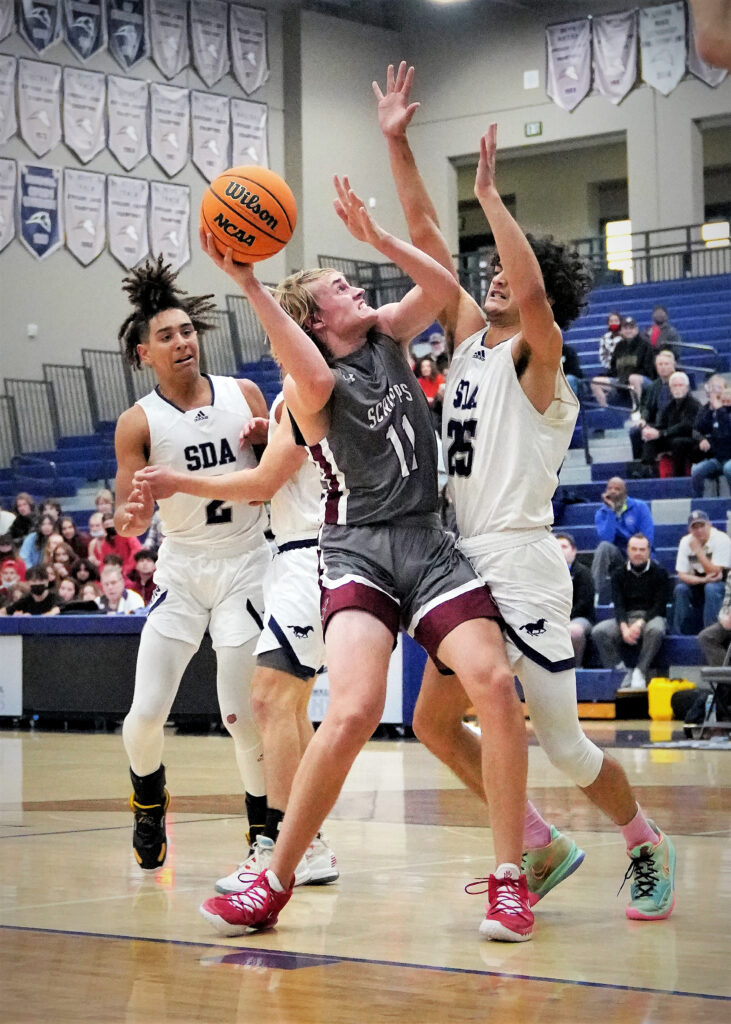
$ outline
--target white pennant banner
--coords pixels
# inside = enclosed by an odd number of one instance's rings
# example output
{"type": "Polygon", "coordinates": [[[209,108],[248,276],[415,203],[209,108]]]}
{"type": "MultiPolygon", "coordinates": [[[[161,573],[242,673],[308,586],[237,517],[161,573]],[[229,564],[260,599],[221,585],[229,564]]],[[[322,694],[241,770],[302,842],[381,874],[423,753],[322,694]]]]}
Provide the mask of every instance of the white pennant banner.
{"type": "Polygon", "coordinates": [[[230,49],[234,74],[242,89],[249,95],[262,86],[269,76],[266,15],[264,11],[232,3],[230,7],[230,49]]]}
{"type": "Polygon", "coordinates": [[[268,116],[268,108],[266,104],[245,100],[231,99],[232,151],[231,166],[250,165],[268,166],[267,122],[268,116]]]}
{"type": "Polygon", "coordinates": [[[127,270],[131,269],[149,254],[147,209],[149,194],[149,182],[145,180],[109,175],[107,179],[107,216],[110,252],[127,270]]]}
{"type": "Polygon", "coordinates": [[[686,43],[685,2],[680,1],[659,6],[640,9],[639,16],[642,80],[664,95],[669,95],[682,79],[686,68],[686,43]]]}
{"type": "Polygon", "coordinates": [[[173,270],[177,270],[190,260],[189,226],[190,216],[190,187],[157,182],[151,182],[150,235],[150,247],[153,255],[162,254],[165,262],[171,264],[173,270]]]}
{"type": "Polygon", "coordinates": [[[546,94],[559,106],[568,111],[573,110],[588,93],[591,85],[591,22],[585,18],[578,20],[550,26],[546,30],[547,72],[546,94]]]}
{"type": "Polygon", "coordinates": [[[64,140],[66,144],[79,158],[82,163],[87,163],[105,147],[104,115],[106,95],[104,74],[67,67],[63,70],[64,94],[63,117],[64,140]]]}
{"type": "Polygon", "coordinates": [[[230,110],[228,97],[203,92],[191,91],[192,157],[194,163],[208,181],[212,180],[229,167],[230,110]]]}
{"type": "Polygon", "coordinates": [[[714,67],[705,61],[698,52],[692,8],[688,7],[688,43],[687,66],[689,72],[714,89],[724,81],[728,73],[725,68],[714,67]]]}
{"type": "Polygon", "coordinates": [[[83,61],[87,61],[107,45],[107,25],[106,0],[63,0],[64,35],[67,46],[83,61]]]}
{"type": "Polygon", "coordinates": [[[188,6],[180,0],[149,0],[149,15],[150,37],[152,58],[166,79],[172,79],[185,67],[189,64],[190,58],[188,38],[188,6]]]}
{"type": "Polygon", "coordinates": [[[593,57],[594,83],[597,90],[614,104],[619,104],[635,84],[637,76],[638,34],[636,10],[631,10],[626,12],[597,17],[593,18],[593,57]]]}
{"type": "Polygon", "coordinates": [[[105,175],[96,173],[66,168],[64,172],[63,191],[63,201],[66,247],[82,265],[87,266],[100,255],[104,247],[105,241],[105,175]]]}
{"type": "Polygon", "coordinates": [[[107,0],[108,8],[108,49],[124,70],[129,70],[136,64],[149,55],[146,7],[145,0],[107,0]]]}
{"type": "Polygon", "coordinates": [[[228,43],[228,5],[222,0],[191,0],[190,9],[190,21],[193,61],[196,70],[206,85],[210,88],[228,72],[230,66],[228,43]]]}
{"type": "Polygon", "coordinates": [[[0,40],[2,40],[15,31],[15,0],[0,0],[0,40]]]}
{"type": "Polygon", "coordinates": [[[61,139],[60,94],[62,68],[58,65],[19,58],[18,68],[18,98],[20,129],[21,136],[32,151],[38,156],[42,156],[55,147],[61,139]]]}
{"type": "Polygon", "coordinates": [[[42,259],[61,247],[63,237],[60,186],[61,173],[60,169],[21,164],[19,183],[17,193],[18,202],[17,207],[21,231],[20,238],[23,245],[38,259],[42,259]]]}
{"type": "Polygon", "coordinates": [[[0,55],[0,145],[5,143],[17,132],[17,122],[15,105],[17,62],[14,57],[0,55]]]}
{"type": "Polygon", "coordinates": [[[170,178],[178,173],[188,161],[190,129],[190,103],[188,90],[170,86],[153,83],[150,87],[151,107],[150,150],[153,157],[170,178]]]}
{"type": "Polygon", "coordinates": [[[108,147],[119,162],[126,170],[132,170],[148,153],[147,130],[148,86],[146,82],[109,75],[107,79],[107,101],[109,128],[108,135],[108,147]]]}
{"type": "Polygon", "coordinates": [[[16,200],[17,166],[14,160],[8,159],[0,159],[0,252],[15,238],[15,214],[16,200]]]}
{"type": "Polygon", "coordinates": [[[20,0],[18,8],[20,34],[25,40],[39,55],[61,38],[62,30],[62,12],[60,0],[20,0]]]}

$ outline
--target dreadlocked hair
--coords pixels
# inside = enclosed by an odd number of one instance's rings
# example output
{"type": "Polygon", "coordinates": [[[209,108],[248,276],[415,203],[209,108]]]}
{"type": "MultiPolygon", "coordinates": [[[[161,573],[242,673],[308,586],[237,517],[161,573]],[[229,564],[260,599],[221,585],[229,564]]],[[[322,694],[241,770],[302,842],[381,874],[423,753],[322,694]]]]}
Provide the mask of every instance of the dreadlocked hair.
{"type": "MultiPolygon", "coordinates": [[[[593,285],[593,277],[589,266],[576,250],[563,243],[556,242],[552,236],[537,238],[528,233],[526,237],[539,263],[547,296],[552,300],[552,309],[555,322],[561,330],[565,330],[581,313],[587,306],[587,297],[593,285]]],[[[491,263],[493,269],[501,263],[497,250],[493,255],[491,263]]]]}
{"type": "Polygon", "coordinates": [[[142,267],[137,268],[123,279],[122,288],[127,295],[134,309],[119,329],[118,336],[125,358],[136,369],[142,368],[137,346],[147,341],[150,320],[159,313],[169,309],[180,309],[187,313],[197,333],[201,334],[215,326],[205,320],[205,315],[215,310],[215,303],[211,302],[213,295],[189,296],[177,286],[177,274],[160,254],[153,262],[149,258],[142,267]]]}

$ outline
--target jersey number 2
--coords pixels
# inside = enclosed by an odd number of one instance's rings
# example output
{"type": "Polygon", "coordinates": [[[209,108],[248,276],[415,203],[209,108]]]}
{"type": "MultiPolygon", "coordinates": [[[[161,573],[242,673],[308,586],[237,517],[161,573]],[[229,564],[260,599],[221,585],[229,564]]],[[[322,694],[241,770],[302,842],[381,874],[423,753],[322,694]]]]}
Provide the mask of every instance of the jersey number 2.
{"type": "Polygon", "coordinates": [[[404,415],[401,420],[400,426],[405,436],[401,437],[394,424],[390,426],[386,434],[392,445],[399,461],[402,477],[408,477],[412,471],[418,468],[418,464],[415,452],[415,432],[408,418],[404,415]]]}
{"type": "Polygon", "coordinates": [[[221,500],[212,500],[206,507],[206,522],[208,525],[229,523],[232,521],[232,509],[230,505],[227,506],[225,502],[221,500]]]}

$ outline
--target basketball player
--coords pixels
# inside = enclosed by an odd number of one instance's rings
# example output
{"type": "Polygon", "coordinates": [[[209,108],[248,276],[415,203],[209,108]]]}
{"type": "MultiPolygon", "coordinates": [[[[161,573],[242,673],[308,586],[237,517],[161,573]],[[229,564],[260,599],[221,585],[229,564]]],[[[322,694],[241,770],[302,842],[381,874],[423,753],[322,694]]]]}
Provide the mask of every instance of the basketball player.
{"type": "Polygon", "coordinates": [[[320,535],[321,606],[330,684],[329,711],[301,760],[271,865],[244,893],[206,900],[200,911],[224,935],[238,935],[250,928],[272,927],[291,894],[295,867],[335,801],[353,761],[380,721],[385,698],[387,668],[401,622],[439,663],[457,671],[482,723],[484,784],[490,809],[498,867],[491,879],[491,899],[487,922],[493,938],[522,941],[531,937],[533,920],[525,878],[519,874],[527,765],[526,731],[489,596],[441,526],[437,512],[437,457],[430,408],[407,362],[407,345],[459,291],[454,277],[422,252],[386,233],[374,223],[346,179],[336,182],[336,209],[354,238],[367,242],[417,283],[401,301],[374,310],[365,303],[364,293],[333,270],[303,271],[285,280],[276,291],[277,300],[257,281],[250,266],[233,264],[230,252],[221,259],[210,237],[203,240],[213,261],[238,282],[258,316],[287,375],[283,391],[298,432],[321,470],[325,520],[320,535]]]}
{"type": "MultiPolygon", "coordinates": [[[[294,774],[313,732],[307,709],[316,673],[324,662],[324,643],[319,611],[317,536],[321,523],[319,472],[303,447],[296,444],[281,392],[271,405],[269,425],[269,443],[257,467],[213,477],[201,477],[191,472],[180,472],[163,465],[145,467],[135,474],[135,485],[148,484],[155,499],[166,499],[179,492],[229,502],[270,501],[270,525],[277,544],[277,553],[268,568],[264,583],[265,606],[264,627],[255,651],[257,668],[252,681],[252,707],[262,739],[268,808],[263,832],[256,836],[248,856],[233,873],[217,882],[216,889],[223,893],[242,891],[270,862],[287,805],[294,774]]],[[[326,884],[339,878],[335,856],[319,832],[295,871],[296,884],[326,884]]]]}
{"type": "MultiPolygon", "coordinates": [[[[217,657],[217,690],[222,719],[234,741],[236,757],[246,792],[246,807],[251,829],[263,828],[267,808],[260,737],[252,717],[249,685],[254,666],[253,652],[261,631],[262,581],[271,556],[264,534],[266,515],[260,507],[175,495],[159,502],[164,534],[156,569],[157,588],[140,639],[132,705],[123,725],[123,741],[129,758],[133,790],[129,803],[134,814],[133,851],[141,869],[158,869],[166,859],[165,813],[169,802],[162,756],[165,724],[186,667],[208,627],[217,657]]],[[[132,272],[123,284],[134,309],[118,332],[125,355],[132,366],[149,365],[158,379],[157,387],[119,417],[115,438],[117,461],[115,526],[122,536],[136,536],[147,531],[154,511],[154,499],[147,483],[133,490],[134,473],[146,465],[164,464],[205,477],[256,465],[251,442],[239,447],[239,431],[254,417],[266,417],[266,404],[260,390],[251,381],[205,375],[200,372],[198,334],[209,327],[204,317],[213,307],[208,296],[188,296],[177,287],[176,277],[160,258],[132,272]]]]}
{"type": "MultiPolygon", "coordinates": [[[[439,315],[455,347],[444,399],[443,444],[462,548],[492,590],[503,617],[509,657],[523,687],[534,731],[550,760],[563,771],[619,826],[627,843],[633,884],[626,916],[646,921],[668,917],[674,905],[673,879],[675,855],[671,841],[643,816],[620,764],[585,738],[577,717],[575,673],[569,627],[572,593],[569,573],[559,545],[549,531],[553,520],[551,500],[578,413],[578,402],[561,371],[562,329],[579,314],[591,280],[577,256],[549,240],[529,241],[504,206],[495,185],[496,124],[481,139],[475,191],[494,235],[497,252],[483,312],[464,289],[439,315]]],[[[387,142],[393,175],[412,239],[456,276],[451,257],[407,140],[406,129],[418,105],[409,101],[413,70],[402,61],[396,76],[390,66],[385,96],[374,82],[380,126],[387,142]]],[[[479,793],[479,753],[461,721],[469,698],[457,684],[447,694],[434,665],[428,663],[414,715],[414,732],[473,789],[479,793]]],[[[540,877],[556,859],[554,830],[529,805],[525,866],[528,876],[540,877]]]]}

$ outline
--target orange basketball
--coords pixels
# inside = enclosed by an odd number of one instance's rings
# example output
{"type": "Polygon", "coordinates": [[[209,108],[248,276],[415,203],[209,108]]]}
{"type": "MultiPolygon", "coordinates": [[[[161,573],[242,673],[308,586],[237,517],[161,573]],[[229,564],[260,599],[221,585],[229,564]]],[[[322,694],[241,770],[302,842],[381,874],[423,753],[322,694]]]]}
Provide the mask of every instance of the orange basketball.
{"type": "Polygon", "coordinates": [[[201,223],[205,230],[211,233],[220,252],[224,253],[230,246],[235,261],[248,263],[263,260],[278,253],[290,239],[295,228],[297,215],[296,201],[289,187],[282,177],[269,169],[257,166],[242,166],[229,169],[212,181],[203,197],[201,207],[201,223]]]}

